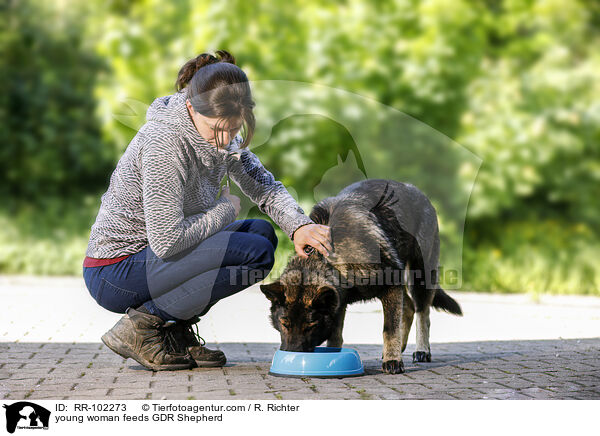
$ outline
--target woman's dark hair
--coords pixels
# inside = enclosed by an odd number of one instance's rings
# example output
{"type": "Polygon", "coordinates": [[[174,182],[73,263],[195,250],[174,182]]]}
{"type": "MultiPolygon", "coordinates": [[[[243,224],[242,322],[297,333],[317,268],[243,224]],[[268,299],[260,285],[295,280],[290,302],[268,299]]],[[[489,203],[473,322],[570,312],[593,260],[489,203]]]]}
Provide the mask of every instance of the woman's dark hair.
{"type": "MultiPolygon", "coordinates": [[[[240,68],[235,65],[235,58],[225,50],[218,50],[215,56],[204,52],[181,67],[175,86],[177,91],[188,88],[188,97],[195,111],[207,117],[220,119],[217,126],[229,118],[241,118],[244,124],[243,131],[244,141],[240,148],[246,148],[253,135],[255,127],[255,118],[253,112],[254,104],[247,76],[240,68]]],[[[220,134],[214,139],[219,140],[220,134]]]]}

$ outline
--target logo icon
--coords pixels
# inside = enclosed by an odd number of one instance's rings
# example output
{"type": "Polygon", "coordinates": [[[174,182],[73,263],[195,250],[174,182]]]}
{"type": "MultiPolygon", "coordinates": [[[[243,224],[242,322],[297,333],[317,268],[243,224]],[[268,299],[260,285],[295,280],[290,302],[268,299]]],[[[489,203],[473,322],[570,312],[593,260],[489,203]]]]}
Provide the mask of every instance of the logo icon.
{"type": "Polygon", "coordinates": [[[2,405],[6,410],[6,428],[9,433],[14,433],[16,428],[23,429],[48,429],[51,412],[43,407],[31,402],[22,401],[7,405],[2,405]]]}

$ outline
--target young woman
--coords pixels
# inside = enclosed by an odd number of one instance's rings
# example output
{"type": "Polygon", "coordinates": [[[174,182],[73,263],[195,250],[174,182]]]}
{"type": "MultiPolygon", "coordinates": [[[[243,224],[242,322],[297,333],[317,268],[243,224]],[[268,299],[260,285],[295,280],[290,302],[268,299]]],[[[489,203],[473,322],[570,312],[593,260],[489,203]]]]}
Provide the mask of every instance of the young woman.
{"type": "Polygon", "coordinates": [[[192,328],[214,303],[265,278],[273,266],[277,240],[273,227],[264,219],[235,220],[240,211],[240,199],[230,193],[228,185],[218,194],[222,178],[227,174],[253,202],[277,224],[292,240],[299,256],[305,257],[304,248],[310,245],[325,255],[332,250],[329,227],[313,223],[287,191],[247,148],[254,130],[253,102],[247,76],[235,63],[234,57],[225,51],[217,51],[217,56],[202,54],[186,63],[179,71],[175,94],[158,98],[149,107],[145,123],[129,144],[112,175],[91,233],[83,268],[85,283],[92,297],[105,309],[125,315],[101,338],[109,348],[123,357],[130,357],[151,370],[166,370],[225,365],[226,358],[222,352],[205,348],[192,328]]]}

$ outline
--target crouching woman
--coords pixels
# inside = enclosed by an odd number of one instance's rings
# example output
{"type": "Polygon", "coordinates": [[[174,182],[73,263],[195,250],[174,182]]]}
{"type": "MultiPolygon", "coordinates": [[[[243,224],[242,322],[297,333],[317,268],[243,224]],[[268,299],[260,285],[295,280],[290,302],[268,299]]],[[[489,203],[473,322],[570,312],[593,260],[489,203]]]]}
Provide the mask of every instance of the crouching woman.
{"type": "Polygon", "coordinates": [[[247,148],[254,130],[253,99],[246,74],[237,66],[232,55],[219,50],[216,55],[202,54],[186,63],[180,70],[176,83],[177,93],[155,99],[148,110],[145,123],[136,134],[118,162],[92,228],[83,267],[83,275],[90,294],[102,308],[125,315],[101,338],[108,348],[125,358],[132,358],[145,367],[154,370],[171,370],[225,365],[226,357],[222,351],[206,349],[202,338],[192,329],[199,320],[217,301],[236,293],[263,279],[273,267],[275,250],[278,242],[272,224],[262,219],[235,220],[240,212],[240,199],[230,193],[228,184],[219,192],[222,178],[226,175],[293,240],[296,252],[305,258],[304,248],[309,245],[326,255],[331,248],[329,227],[313,223],[288,192],[247,148]]]}

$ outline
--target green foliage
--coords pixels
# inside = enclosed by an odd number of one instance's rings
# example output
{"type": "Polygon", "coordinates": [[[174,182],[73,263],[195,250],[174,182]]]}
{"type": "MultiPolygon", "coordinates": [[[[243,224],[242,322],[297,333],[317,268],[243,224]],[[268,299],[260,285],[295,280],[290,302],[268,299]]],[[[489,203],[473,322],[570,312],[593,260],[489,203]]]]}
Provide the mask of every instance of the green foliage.
{"type": "Polygon", "coordinates": [[[0,211],[0,272],[4,274],[67,275],[81,275],[83,260],[88,241],[91,226],[94,222],[97,211],[96,203],[99,193],[78,198],[46,197],[39,200],[38,204],[21,204],[17,208],[10,204],[5,209],[0,211]],[[8,212],[16,209],[15,213],[8,212]]]}
{"type": "Polygon", "coordinates": [[[600,243],[589,243],[596,238],[593,231],[583,224],[571,224],[552,220],[534,223],[529,221],[517,222],[504,226],[500,237],[495,240],[486,235],[474,230],[467,232],[467,241],[474,240],[479,241],[475,249],[467,250],[463,261],[465,289],[487,292],[526,292],[534,294],[542,293],[600,295],[600,266],[597,261],[600,254],[600,243]]]}
{"type": "Polygon", "coordinates": [[[47,2],[28,0],[10,2],[2,9],[0,35],[0,81],[2,87],[0,101],[0,196],[16,198],[23,201],[36,200],[46,195],[65,195],[96,188],[107,181],[114,157],[102,140],[100,127],[94,114],[95,106],[94,88],[96,77],[104,68],[103,60],[87,48],[82,33],[83,24],[74,17],[48,7],[47,2]]]}
{"type": "MultiPolygon", "coordinates": [[[[486,57],[484,73],[469,85],[469,106],[462,116],[462,129],[457,141],[473,150],[484,159],[470,203],[469,218],[479,220],[500,216],[518,220],[525,216],[535,219],[553,215],[559,210],[564,221],[585,223],[600,228],[600,215],[597,204],[600,193],[600,83],[598,77],[600,54],[589,41],[598,39],[597,30],[588,26],[589,14],[581,4],[574,2],[551,2],[507,3],[507,9],[497,17],[492,28],[496,38],[492,57],[486,57]]],[[[470,177],[478,170],[465,165],[462,174],[470,177]]]]}
{"type": "MultiPolygon", "coordinates": [[[[0,258],[0,271],[79,273],[80,264],[101,193],[116,162],[145,119],[145,108],[157,97],[171,93],[179,67],[197,54],[222,48],[231,51],[254,84],[258,133],[251,148],[308,212],[315,201],[362,177],[388,177],[417,184],[432,200],[439,214],[443,265],[458,266],[463,257],[464,287],[472,290],[599,293],[598,270],[592,261],[599,255],[600,141],[600,7],[594,0],[502,0],[379,0],[250,2],[239,0],[221,2],[92,0],[53,5],[39,0],[12,1],[2,10],[4,26],[0,28],[0,77],[7,90],[0,94],[0,192],[18,200],[38,198],[26,211],[3,204],[0,258]],[[67,192],[75,188],[96,195],[85,211],[76,210],[77,197],[67,192]],[[65,197],[42,205],[39,199],[50,193],[65,197]],[[79,255],[53,256],[53,245],[79,255]],[[284,89],[273,80],[308,85],[284,89]],[[63,213],[53,212],[51,203],[62,204],[63,213]],[[66,231],[62,239],[55,237],[53,227],[66,231]],[[54,263],[43,264],[39,252],[54,263]],[[461,234],[467,217],[464,242],[461,234]]],[[[292,244],[281,231],[276,270],[292,252],[292,244]]],[[[244,200],[245,211],[255,206],[244,200]]]]}

